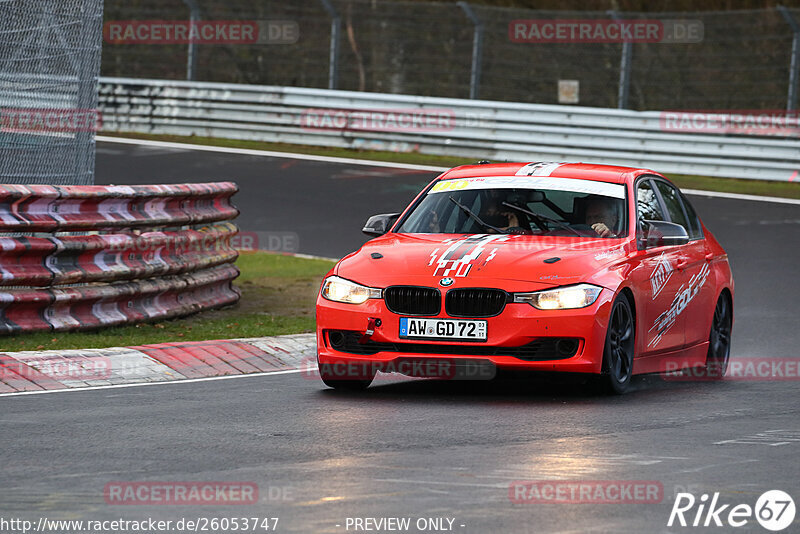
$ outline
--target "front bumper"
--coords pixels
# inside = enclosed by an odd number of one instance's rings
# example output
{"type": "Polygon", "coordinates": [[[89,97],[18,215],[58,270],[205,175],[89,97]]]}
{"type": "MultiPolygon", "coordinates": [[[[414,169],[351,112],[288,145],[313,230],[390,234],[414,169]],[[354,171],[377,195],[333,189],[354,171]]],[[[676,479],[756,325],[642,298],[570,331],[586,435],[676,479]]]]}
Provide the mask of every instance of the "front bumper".
{"type": "MultiPolygon", "coordinates": [[[[601,370],[607,325],[614,293],[604,288],[595,303],[587,308],[564,310],[539,310],[528,304],[508,303],[500,315],[486,318],[475,317],[487,321],[487,342],[438,341],[402,339],[399,335],[401,315],[389,311],[382,299],[371,299],[360,305],[333,302],[318,296],[316,312],[318,363],[330,365],[369,364],[374,368],[402,369],[398,362],[409,359],[443,359],[461,361],[489,361],[501,369],[586,373],[599,374],[601,370]],[[524,355],[518,348],[540,341],[547,342],[558,338],[577,339],[579,343],[575,355],[556,359],[551,355],[544,359],[524,355]],[[367,354],[356,354],[351,350],[336,350],[329,335],[332,331],[358,333],[367,348],[367,354]],[[371,336],[364,335],[370,324],[376,324],[375,319],[380,319],[380,326],[375,326],[371,336]]],[[[458,319],[442,313],[425,318],[458,319]]]]}

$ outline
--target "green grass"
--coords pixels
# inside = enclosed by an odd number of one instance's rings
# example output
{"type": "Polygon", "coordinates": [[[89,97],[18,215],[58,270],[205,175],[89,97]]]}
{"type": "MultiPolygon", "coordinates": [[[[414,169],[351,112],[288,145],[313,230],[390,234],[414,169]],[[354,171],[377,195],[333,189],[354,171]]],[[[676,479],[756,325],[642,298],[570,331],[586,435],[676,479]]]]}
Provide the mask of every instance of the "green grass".
{"type": "Polygon", "coordinates": [[[241,273],[237,280],[238,285],[250,282],[256,283],[262,278],[283,278],[320,279],[335,263],[327,260],[301,258],[279,254],[258,252],[241,252],[236,264],[241,273]]]}
{"type": "MultiPolygon", "coordinates": [[[[472,163],[482,158],[478,154],[474,159],[446,156],[439,156],[414,153],[367,151],[339,148],[329,148],[254,141],[188,136],[156,135],[128,133],[116,133],[115,136],[122,137],[216,146],[296,153],[349,158],[374,160],[445,167],[447,168],[472,163]]],[[[800,182],[785,182],[668,174],[665,175],[683,188],[790,198],[800,199],[800,182]]]]}
{"type": "Polygon", "coordinates": [[[242,273],[236,282],[243,295],[238,304],[224,309],[201,313],[187,318],[84,332],[46,332],[0,337],[0,351],[45,350],[80,348],[99,348],[115,346],[132,346],[156,343],[270,336],[315,331],[314,311],[317,292],[322,278],[334,264],[330,261],[307,259],[263,252],[243,253],[236,262],[242,273]]]}

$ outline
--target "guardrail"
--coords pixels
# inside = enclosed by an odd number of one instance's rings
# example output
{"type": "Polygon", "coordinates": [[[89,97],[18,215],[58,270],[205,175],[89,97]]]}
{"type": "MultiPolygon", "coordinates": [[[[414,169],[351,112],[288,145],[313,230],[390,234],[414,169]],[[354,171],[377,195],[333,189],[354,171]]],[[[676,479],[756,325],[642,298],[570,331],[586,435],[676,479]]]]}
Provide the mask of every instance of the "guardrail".
{"type": "Polygon", "coordinates": [[[115,78],[101,78],[99,103],[105,132],[129,132],[216,137],[345,148],[415,152],[478,159],[530,161],[545,160],[605,163],[651,168],[668,173],[789,181],[797,178],[800,167],[800,131],[796,114],[788,117],[788,127],[781,130],[782,136],[756,136],[735,134],[681,133],[665,132],[664,113],[567,106],[541,105],[287,87],[115,78]]]}
{"type": "Polygon", "coordinates": [[[230,242],[239,229],[229,221],[239,214],[229,200],[238,189],[234,183],[224,183],[137,186],[74,186],[0,185],[0,231],[15,234],[0,237],[0,335],[26,331],[87,329],[177,317],[238,302],[240,294],[231,282],[240,274],[233,263],[239,255],[230,242]]]}

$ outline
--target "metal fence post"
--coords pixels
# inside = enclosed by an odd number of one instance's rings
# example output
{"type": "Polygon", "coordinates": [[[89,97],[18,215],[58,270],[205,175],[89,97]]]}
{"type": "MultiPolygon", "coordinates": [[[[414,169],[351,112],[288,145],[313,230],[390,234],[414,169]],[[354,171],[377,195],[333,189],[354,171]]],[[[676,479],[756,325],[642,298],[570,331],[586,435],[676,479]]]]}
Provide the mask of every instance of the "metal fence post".
{"type": "Polygon", "coordinates": [[[341,18],[330,0],[321,0],[324,7],[332,19],[331,24],[331,31],[329,55],[329,66],[328,89],[337,89],[338,83],[338,67],[339,45],[341,29],[341,18]]]}
{"type": "MultiPolygon", "coordinates": [[[[76,111],[96,110],[98,105],[98,99],[100,64],[100,54],[102,46],[102,27],[104,2],[100,0],[83,0],[81,7],[81,34],[85,48],[79,56],[75,70],[77,81],[77,92],[76,111]]],[[[75,166],[73,183],[80,185],[94,183],[95,159],[95,132],[88,129],[84,129],[75,133],[75,166]]],[[[61,32],[61,28],[56,31],[61,32]]]]}
{"type": "Polygon", "coordinates": [[[472,9],[468,2],[460,0],[457,4],[464,12],[474,25],[473,36],[473,42],[471,68],[469,99],[478,99],[480,83],[483,40],[484,26],[472,9]]]}
{"type": "MultiPolygon", "coordinates": [[[[620,66],[620,72],[618,92],[618,98],[617,109],[628,109],[628,102],[630,83],[630,79],[632,55],[632,41],[623,42],[620,66]]],[[[618,13],[615,11],[611,10],[606,13],[616,21],[621,20],[618,13]]]]}
{"type": "Polygon", "coordinates": [[[790,64],[788,95],[787,96],[787,111],[793,111],[797,110],[798,100],[798,71],[800,71],[800,25],[794,18],[792,14],[786,7],[780,5],[776,7],[781,13],[786,21],[792,29],[793,35],[790,64]]]}
{"type": "MultiPolygon", "coordinates": [[[[193,82],[195,78],[196,54],[196,44],[190,39],[188,46],[186,79],[193,82]]],[[[190,24],[192,25],[200,20],[200,12],[196,0],[182,0],[190,8],[190,24]]]]}

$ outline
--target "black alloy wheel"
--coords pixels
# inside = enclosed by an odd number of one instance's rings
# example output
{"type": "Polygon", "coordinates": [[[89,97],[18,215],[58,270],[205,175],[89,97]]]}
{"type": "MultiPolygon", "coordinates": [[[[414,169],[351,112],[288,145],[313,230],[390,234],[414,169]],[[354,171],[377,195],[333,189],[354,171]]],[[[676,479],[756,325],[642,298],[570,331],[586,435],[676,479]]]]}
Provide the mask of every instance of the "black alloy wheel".
{"type": "Polygon", "coordinates": [[[605,345],[603,364],[603,384],[608,393],[617,395],[625,393],[629,388],[632,376],[635,345],[635,322],[631,306],[627,297],[621,293],[614,302],[610,316],[605,345]]]}
{"type": "Polygon", "coordinates": [[[729,363],[732,323],[731,303],[727,295],[722,293],[717,301],[714,312],[709,339],[709,346],[706,361],[706,372],[709,378],[717,380],[722,379],[725,375],[729,363]]]}

